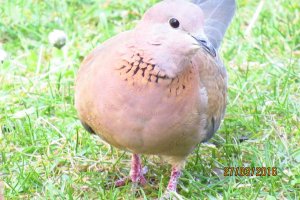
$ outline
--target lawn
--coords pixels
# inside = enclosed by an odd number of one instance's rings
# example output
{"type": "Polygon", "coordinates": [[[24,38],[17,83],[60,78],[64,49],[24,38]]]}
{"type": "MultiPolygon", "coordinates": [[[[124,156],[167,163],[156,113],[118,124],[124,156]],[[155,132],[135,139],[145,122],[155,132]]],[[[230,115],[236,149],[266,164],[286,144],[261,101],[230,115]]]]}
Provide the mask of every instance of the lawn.
{"type": "MultiPolygon", "coordinates": [[[[74,106],[74,79],[79,66],[84,56],[99,44],[117,33],[134,27],[144,11],[158,1],[108,0],[52,0],[48,1],[34,0],[0,0],[0,48],[6,51],[8,56],[0,66],[0,197],[3,192],[5,199],[132,199],[136,198],[153,199],[161,196],[169,180],[170,166],[155,157],[142,157],[149,170],[146,176],[150,183],[145,187],[139,188],[136,194],[131,193],[131,183],[116,189],[112,183],[119,178],[128,174],[130,167],[130,154],[111,147],[105,144],[96,136],[92,136],[83,129],[77,118],[74,106]],[[48,34],[55,29],[62,29],[68,36],[67,45],[61,50],[54,48],[48,41],[48,34]]],[[[227,114],[221,128],[209,143],[200,145],[189,158],[179,185],[179,193],[187,199],[300,199],[300,5],[298,0],[238,0],[237,13],[222,45],[221,53],[229,73],[229,93],[227,114]],[[277,167],[277,176],[223,176],[224,167],[277,167]]]]}

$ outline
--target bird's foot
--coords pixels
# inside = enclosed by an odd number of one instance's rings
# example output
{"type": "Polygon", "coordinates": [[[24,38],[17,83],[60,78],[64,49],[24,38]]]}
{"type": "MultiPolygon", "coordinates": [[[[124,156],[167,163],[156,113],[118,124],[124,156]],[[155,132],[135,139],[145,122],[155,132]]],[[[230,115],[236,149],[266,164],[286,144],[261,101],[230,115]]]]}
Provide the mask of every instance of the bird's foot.
{"type": "Polygon", "coordinates": [[[149,168],[145,167],[138,170],[139,171],[131,172],[131,180],[133,183],[137,183],[143,186],[146,185],[147,181],[144,176],[144,174],[146,174],[148,170],[148,169],[149,168]]]}
{"type": "Polygon", "coordinates": [[[177,190],[177,186],[179,178],[181,174],[181,168],[177,166],[174,166],[172,169],[171,177],[170,178],[167,189],[163,196],[159,198],[161,199],[159,200],[183,200],[183,198],[176,192],[177,190]]]}
{"type": "Polygon", "coordinates": [[[143,186],[147,184],[147,181],[144,176],[148,171],[148,169],[149,168],[145,167],[142,169],[142,173],[138,175],[135,175],[134,178],[135,181],[133,181],[132,177],[128,176],[125,177],[116,181],[115,182],[115,187],[120,187],[125,185],[130,181],[134,183],[139,184],[143,186]]]}
{"type": "Polygon", "coordinates": [[[128,183],[129,177],[127,177],[129,176],[125,177],[116,181],[115,182],[115,187],[120,187],[126,185],[127,181],[128,183]]]}
{"type": "Polygon", "coordinates": [[[144,175],[147,171],[147,168],[142,168],[141,161],[141,159],[139,155],[135,154],[132,155],[131,168],[130,174],[131,180],[132,182],[138,184],[145,185],[147,182],[145,178],[144,179],[144,175]]]}
{"type": "Polygon", "coordinates": [[[115,182],[115,186],[117,187],[124,186],[131,178],[132,183],[136,186],[139,184],[143,186],[146,185],[147,182],[144,176],[144,174],[146,174],[148,170],[147,167],[142,168],[140,156],[136,154],[133,154],[132,157],[131,168],[130,172],[130,176],[128,176],[115,182]]]}
{"type": "Polygon", "coordinates": [[[174,167],[173,167],[170,179],[168,185],[167,190],[172,192],[176,192],[177,188],[178,181],[180,176],[181,176],[181,172],[180,168],[174,167]]]}

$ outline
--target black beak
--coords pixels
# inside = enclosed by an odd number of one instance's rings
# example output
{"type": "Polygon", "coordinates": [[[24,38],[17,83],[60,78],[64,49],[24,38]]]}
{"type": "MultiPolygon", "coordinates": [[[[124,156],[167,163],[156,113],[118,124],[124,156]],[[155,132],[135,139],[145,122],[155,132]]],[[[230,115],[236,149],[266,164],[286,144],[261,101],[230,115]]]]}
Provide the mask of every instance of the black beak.
{"type": "Polygon", "coordinates": [[[193,36],[193,37],[203,49],[213,57],[216,57],[216,51],[212,44],[207,40],[201,38],[197,38],[193,36]]]}

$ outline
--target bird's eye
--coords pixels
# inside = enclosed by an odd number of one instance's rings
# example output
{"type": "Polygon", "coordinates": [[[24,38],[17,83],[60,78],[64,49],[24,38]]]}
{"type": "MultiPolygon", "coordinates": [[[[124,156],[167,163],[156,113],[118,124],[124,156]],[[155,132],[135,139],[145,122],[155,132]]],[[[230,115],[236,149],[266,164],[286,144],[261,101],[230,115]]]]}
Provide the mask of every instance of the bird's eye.
{"type": "Polygon", "coordinates": [[[169,21],[170,26],[174,28],[178,28],[180,26],[180,22],[175,18],[171,18],[169,21]]]}

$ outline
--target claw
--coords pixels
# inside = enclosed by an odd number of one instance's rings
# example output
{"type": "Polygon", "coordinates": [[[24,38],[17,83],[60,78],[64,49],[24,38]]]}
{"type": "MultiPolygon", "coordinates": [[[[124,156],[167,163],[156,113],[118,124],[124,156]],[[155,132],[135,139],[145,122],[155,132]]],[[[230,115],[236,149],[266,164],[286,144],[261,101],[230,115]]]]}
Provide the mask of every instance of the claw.
{"type": "Polygon", "coordinates": [[[119,180],[115,181],[115,187],[119,187],[127,185],[126,184],[127,181],[128,183],[129,177],[125,177],[119,180]]]}

